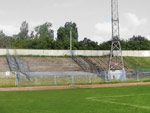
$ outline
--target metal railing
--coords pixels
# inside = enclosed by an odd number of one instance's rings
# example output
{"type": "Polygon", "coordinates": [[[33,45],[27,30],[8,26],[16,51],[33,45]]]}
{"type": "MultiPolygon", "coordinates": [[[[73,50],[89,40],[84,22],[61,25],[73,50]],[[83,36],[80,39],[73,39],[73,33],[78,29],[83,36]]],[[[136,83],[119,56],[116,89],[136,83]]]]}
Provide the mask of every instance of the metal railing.
{"type": "Polygon", "coordinates": [[[7,51],[6,58],[10,69],[13,73],[18,71],[16,70],[18,69],[16,63],[10,54],[8,48],[7,51]]]}
{"type": "Polygon", "coordinates": [[[86,61],[85,63],[82,59],[81,61],[82,57],[80,57],[72,56],[72,59],[82,68],[85,72],[89,72],[89,69],[87,65],[86,66],[86,61]]]}
{"type": "Polygon", "coordinates": [[[104,71],[105,70],[101,69],[98,65],[97,67],[97,64],[96,64],[91,60],[87,57],[83,56],[74,56],[73,54],[72,58],[84,71],[92,73],[97,73],[95,74],[100,75],[100,73],[104,71]]]}
{"type": "Polygon", "coordinates": [[[21,76],[25,76],[29,81],[30,77],[29,72],[30,72],[29,67],[27,62],[22,60],[18,58],[18,55],[16,50],[14,50],[14,56],[11,56],[8,49],[7,48],[7,53],[6,57],[11,73],[12,71],[15,75],[16,73],[16,76],[19,82],[21,76]]]}
{"type": "Polygon", "coordinates": [[[14,50],[14,57],[18,70],[18,72],[22,74],[23,76],[24,74],[29,81],[30,79],[29,71],[30,73],[30,71],[28,63],[26,61],[19,59],[18,54],[16,50],[14,50]]]}

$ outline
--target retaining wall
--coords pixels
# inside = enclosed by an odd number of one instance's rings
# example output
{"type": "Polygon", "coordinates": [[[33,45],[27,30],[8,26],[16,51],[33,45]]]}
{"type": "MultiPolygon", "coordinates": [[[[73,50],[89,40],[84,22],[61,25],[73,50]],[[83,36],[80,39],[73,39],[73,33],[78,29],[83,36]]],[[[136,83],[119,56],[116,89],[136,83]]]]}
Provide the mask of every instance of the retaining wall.
{"type": "MultiPolygon", "coordinates": [[[[63,56],[68,55],[69,57],[70,53],[70,50],[40,50],[24,49],[18,49],[16,50],[19,56],[20,55],[33,55],[48,56],[63,56]]],[[[73,53],[75,55],[93,56],[100,56],[107,55],[111,52],[108,50],[74,50],[73,53]]],[[[150,51],[122,51],[122,55],[125,56],[143,57],[150,57],[150,51]]],[[[6,49],[0,49],[0,55],[6,55],[6,49]]],[[[13,55],[14,55],[14,51],[13,49],[9,49],[10,54],[13,55]]]]}

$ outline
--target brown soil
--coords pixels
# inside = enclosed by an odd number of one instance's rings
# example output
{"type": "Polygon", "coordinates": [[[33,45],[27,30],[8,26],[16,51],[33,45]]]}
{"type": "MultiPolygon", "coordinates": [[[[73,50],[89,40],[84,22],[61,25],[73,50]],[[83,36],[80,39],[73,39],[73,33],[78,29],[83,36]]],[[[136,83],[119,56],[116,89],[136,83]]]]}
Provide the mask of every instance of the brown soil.
{"type": "Polygon", "coordinates": [[[142,82],[140,83],[126,83],[112,84],[102,84],[88,85],[76,85],[62,86],[42,86],[28,87],[18,87],[4,88],[0,88],[0,91],[26,91],[41,90],[47,90],[62,89],[66,89],[81,88],[96,88],[111,87],[115,87],[130,86],[135,86],[146,85],[150,85],[150,82],[142,82]]]}

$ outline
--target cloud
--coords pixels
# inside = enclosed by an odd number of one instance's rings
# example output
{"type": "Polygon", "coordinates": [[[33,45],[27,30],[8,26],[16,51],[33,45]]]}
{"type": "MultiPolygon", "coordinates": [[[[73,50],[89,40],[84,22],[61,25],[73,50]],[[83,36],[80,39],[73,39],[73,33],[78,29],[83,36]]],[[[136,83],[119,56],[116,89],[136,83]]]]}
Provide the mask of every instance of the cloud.
{"type": "MultiPolygon", "coordinates": [[[[124,22],[123,20],[120,26],[120,31],[121,39],[127,39],[133,36],[134,35],[139,35],[141,34],[142,36],[142,30],[140,29],[144,28],[147,23],[147,19],[145,18],[143,18],[141,19],[136,16],[136,14],[131,13],[127,13],[123,14],[123,16],[124,22]]],[[[93,40],[100,42],[107,41],[111,39],[112,30],[111,23],[111,22],[104,20],[104,22],[103,23],[99,23],[95,24],[94,29],[95,29],[93,37],[93,40]]]]}
{"type": "Polygon", "coordinates": [[[55,8],[65,8],[72,7],[72,4],[70,3],[54,3],[53,6],[55,8]]]}
{"type": "Polygon", "coordinates": [[[129,25],[133,25],[135,27],[142,25],[145,25],[147,23],[147,19],[145,18],[140,19],[135,15],[137,14],[129,13],[125,13],[124,16],[127,21],[129,25]]]}
{"type": "Polygon", "coordinates": [[[133,36],[134,35],[141,35],[145,36],[145,33],[143,31],[144,28],[146,28],[148,20],[146,19],[148,18],[139,18],[136,14],[130,13],[126,13],[123,15],[124,19],[124,23],[122,25],[128,29],[128,36],[127,34],[123,36],[125,37],[129,37],[128,38],[133,36]]]}
{"type": "Polygon", "coordinates": [[[101,42],[105,41],[110,40],[111,36],[111,23],[109,22],[106,22],[102,23],[97,23],[94,27],[95,30],[92,40],[99,42],[101,42]]]}
{"type": "Polygon", "coordinates": [[[5,13],[7,12],[0,10],[0,14],[1,16],[5,16],[7,14],[5,13]]]}
{"type": "MultiPolygon", "coordinates": [[[[101,42],[111,40],[112,36],[111,33],[112,35],[112,31],[111,22],[106,22],[102,23],[97,23],[94,28],[95,28],[95,32],[93,37],[95,38],[92,38],[96,41],[101,42]]],[[[129,32],[128,28],[127,28],[123,26],[120,27],[120,32],[121,34],[125,34],[129,32]]]]}
{"type": "Polygon", "coordinates": [[[146,38],[150,39],[150,35],[147,35],[146,38]]]}
{"type": "Polygon", "coordinates": [[[12,34],[17,34],[19,32],[19,28],[17,26],[9,25],[0,25],[0,30],[4,30],[2,31],[9,36],[14,35],[12,34]]]}
{"type": "Polygon", "coordinates": [[[96,33],[100,34],[98,33],[103,34],[111,33],[111,23],[109,22],[105,22],[103,23],[98,23],[95,25],[96,31],[96,33]]]}

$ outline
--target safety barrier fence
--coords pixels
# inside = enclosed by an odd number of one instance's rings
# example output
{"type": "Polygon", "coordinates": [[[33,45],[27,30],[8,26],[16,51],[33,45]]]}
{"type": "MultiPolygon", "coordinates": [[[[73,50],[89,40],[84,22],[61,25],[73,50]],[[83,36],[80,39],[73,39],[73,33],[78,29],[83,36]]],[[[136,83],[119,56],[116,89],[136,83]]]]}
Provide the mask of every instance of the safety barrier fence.
{"type": "MultiPolygon", "coordinates": [[[[81,74],[77,73],[73,74],[73,72],[70,72],[70,74],[66,74],[65,76],[65,73],[61,75],[57,73],[54,73],[48,72],[44,74],[43,72],[30,72],[30,80],[26,79],[26,76],[21,73],[20,72],[20,77],[18,81],[17,76],[12,73],[11,73],[8,75],[7,76],[5,72],[1,72],[0,75],[0,86],[29,86],[52,85],[69,85],[86,84],[96,84],[108,82],[118,82],[120,82],[115,80],[109,81],[108,81],[108,77],[107,72],[104,72],[98,75],[91,73],[83,73],[81,74]]],[[[135,72],[127,72],[126,75],[126,81],[143,81],[145,82],[150,81],[150,72],[141,72],[137,71],[135,72]]]]}

